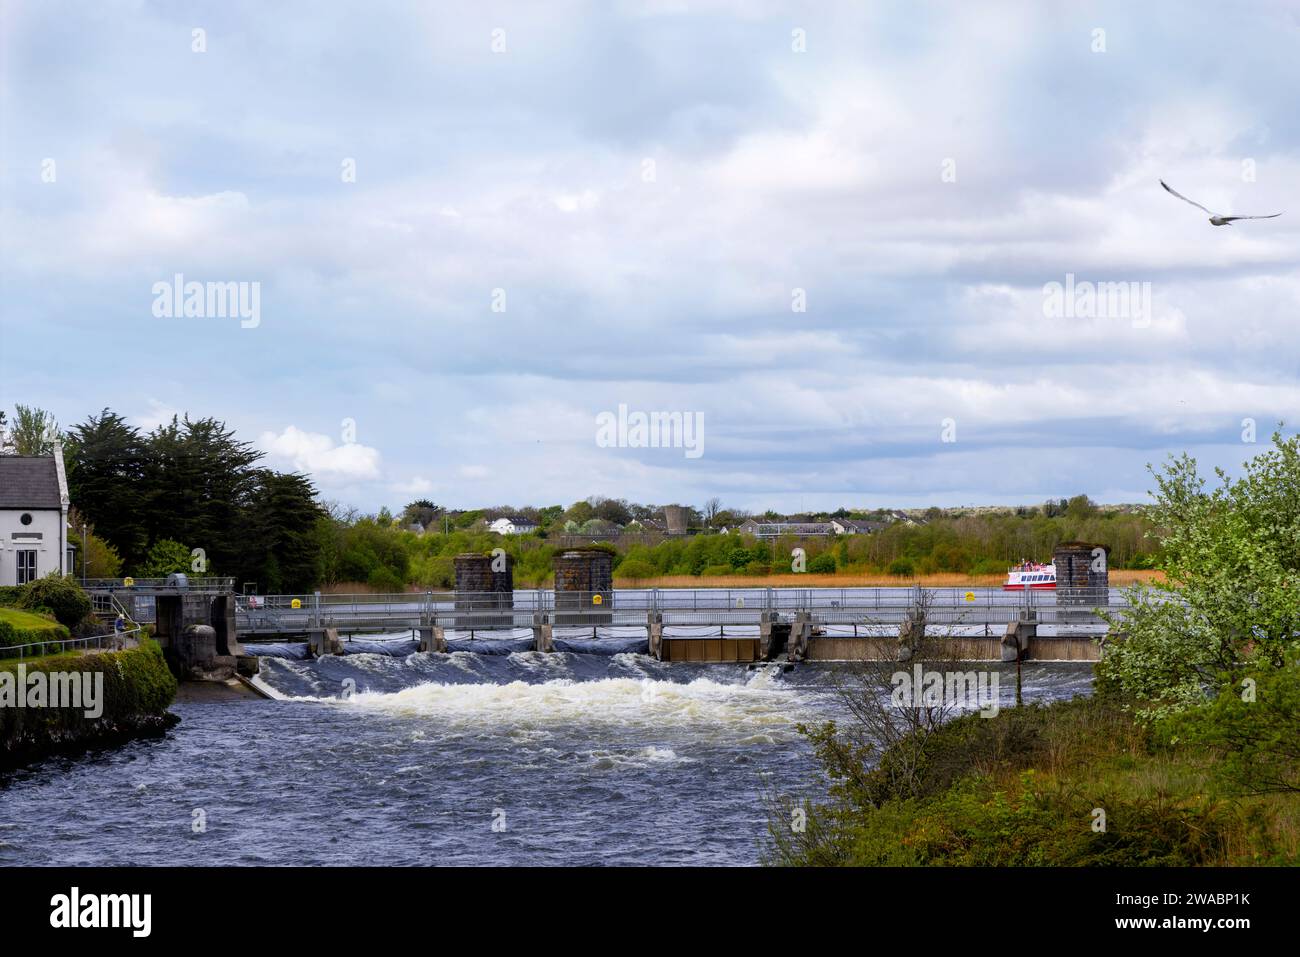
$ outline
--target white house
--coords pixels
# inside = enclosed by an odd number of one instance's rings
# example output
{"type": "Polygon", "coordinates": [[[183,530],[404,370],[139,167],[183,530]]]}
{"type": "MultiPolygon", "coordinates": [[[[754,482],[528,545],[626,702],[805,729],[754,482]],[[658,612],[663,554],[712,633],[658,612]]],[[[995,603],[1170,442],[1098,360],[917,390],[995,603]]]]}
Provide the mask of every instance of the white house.
{"type": "Polygon", "coordinates": [[[19,585],[54,572],[65,574],[72,572],[74,562],[67,538],[67,523],[69,497],[61,449],[56,445],[53,455],[39,456],[0,455],[0,585],[19,585]]]}
{"type": "Polygon", "coordinates": [[[537,524],[525,518],[518,516],[500,517],[488,525],[489,529],[500,534],[526,534],[537,530],[537,524]]]}

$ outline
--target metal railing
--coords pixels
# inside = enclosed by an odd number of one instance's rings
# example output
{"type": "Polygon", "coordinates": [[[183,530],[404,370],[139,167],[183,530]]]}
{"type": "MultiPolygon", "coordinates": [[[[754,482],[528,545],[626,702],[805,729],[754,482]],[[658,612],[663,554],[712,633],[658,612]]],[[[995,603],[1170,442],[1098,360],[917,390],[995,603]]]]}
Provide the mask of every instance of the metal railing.
{"type": "Polygon", "coordinates": [[[184,575],[180,581],[171,576],[160,578],[134,578],[129,580],[124,578],[110,579],[88,579],[82,582],[83,589],[92,594],[119,593],[125,591],[144,593],[160,590],[171,592],[177,590],[191,592],[229,593],[233,591],[235,578],[231,577],[196,577],[184,575]]]}
{"type": "Polygon", "coordinates": [[[69,650],[69,646],[79,646],[89,649],[92,643],[97,650],[121,650],[138,645],[140,635],[143,629],[138,626],[132,629],[100,635],[71,639],[57,639],[7,646],[0,646],[0,659],[8,657],[16,657],[21,661],[30,658],[44,657],[69,650]],[[58,647],[58,651],[52,652],[46,650],[52,646],[58,647]],[[28,649],[42,649],[35,653],[28,653],[28,649]]]}
{"type": "Polygon", "coordinates": [[[668,625],[758,624],[765,614],[786,620],[802,612],[822,624],[894,624],[923,609],[928,620],[940,625],[969,623],[992,624],[1008,622],[1031,610],[1044,623],[1100,622],[1097,610],[1121,611],[1127,606],[1119,589],[1065,592],[1011,592],[990,588],[773,588],[761,586],[749,589],[621,589],[602,592],[537,589],[502,592],[429,591],[421,593],[236,596],[236,623],[241,634],[304,632],[324,627],[345,630],[406,629],[435,625],[459,630],[521,628],[542,620],[557,625],[610,626],[644,625],[651,613],[668,625]]]}

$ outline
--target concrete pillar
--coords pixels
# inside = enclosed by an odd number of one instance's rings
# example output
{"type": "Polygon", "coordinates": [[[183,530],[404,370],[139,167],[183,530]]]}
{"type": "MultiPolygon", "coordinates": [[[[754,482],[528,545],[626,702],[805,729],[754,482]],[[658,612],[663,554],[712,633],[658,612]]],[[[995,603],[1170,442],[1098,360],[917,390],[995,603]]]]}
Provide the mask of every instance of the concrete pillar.
{"type": "Polygon", "coordinates": [[[791,662],[806,660],[808,652],[809,643],[812,635],[812,617],[810,612],[804,611],[798,611],[791,627],[790,635],[787,645],[788,654],[786,659],[791,662]]]}
{"type": "Polygon", "coordinates": [[[900,623],[898,644],[897,661],[910,661],[921,649],[925,639],[926,621],[924,610],[918,607],[909,611],[905,620],[900,623]]]}
{"type": "Polygon", "coordinates": [[[532,627],[533,637],[533,650],[548,653],[554,651],[552,627],[544,614],[535,614],[532,627]]]}
{"type": "Polygon", "coordinates": [[[789,642],[792,628],[791,624],[780,620],[779,613],[773,610],[767,610],[762,613],[760,619],[759,658],[764,661],[770,661],[780,654],[785,651],[789,642]]]}
{"type": "Polygon", "coordinates": [[[179,634],[173,635],[171,643],[166,651],[166,657],[174,673],[182,680],[224,680],[234,676],[236,668],[236,657],[218,653],[216,629],[209,625],[194,624],[184,627],[179,634]]]}
{"type": "Polygon", "coordinates": [[[661,612],[648,612],[647,621],[649,648],[649,653],[657,660],[663,660],[663,624],[661,612]]]}
{"type": "Polygon", "coordinates": [[[1037,624],[1037,612],[1031,608],[1021,611],[1019,619],[1007,624],[1005,633],[1001,640],[1001,660],[1006,662],[1024,660],[1028,653],[1030,641],[1036,638],[1037,624]]]}
{"type": "Polygon", "coordinates": [[[419,628],[419,651],[426,653],[447,653],[447,644],[443,627],[435,625],[423,626],[419,628]]]}
{"type": "Polygon", "coordinates": [[[337,655],[342,653],[343,648],[336,628],[324,628],[322,629],[313,629],[308,632],[308,652],[310,657],[316,658],[328,655],[337,655]]]}

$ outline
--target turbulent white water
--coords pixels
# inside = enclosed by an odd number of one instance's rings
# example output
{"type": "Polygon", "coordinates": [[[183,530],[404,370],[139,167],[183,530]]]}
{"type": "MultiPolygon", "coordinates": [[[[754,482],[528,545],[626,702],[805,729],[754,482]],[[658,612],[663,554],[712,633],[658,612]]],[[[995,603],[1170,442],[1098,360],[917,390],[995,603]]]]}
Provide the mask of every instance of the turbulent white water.
{"type": "MultiPolygon", "coordinates": [[[[263,660],[260,680],[281,699],[175,706],[183,721],[163,740],[141,741],[98,756],[51,762],[19,775],[0,791],[0,825],[41,826],[42,842],[0,842],[0,863],[191,864],[455,863],[459,864],[582,863],[736,864],[756,862],[766,825],[765,792],[816,793],[823,787],[797,723],[844,717],[832,692],[832,666],[805,664],[788,673],[778,666],[664,664],[639,654],[495,653],[409,654],[410,642],[356,642],[344,656],[307,660],[285,645],[263,660]],[[208,828],[202,835],[191,830],[194,809],[204,809],[208,828]]],[[[1025,671],[1028,698],[1058,698],[1089,690],[1091,670],[1084,665],[1028,665],[1025,671]]]]}

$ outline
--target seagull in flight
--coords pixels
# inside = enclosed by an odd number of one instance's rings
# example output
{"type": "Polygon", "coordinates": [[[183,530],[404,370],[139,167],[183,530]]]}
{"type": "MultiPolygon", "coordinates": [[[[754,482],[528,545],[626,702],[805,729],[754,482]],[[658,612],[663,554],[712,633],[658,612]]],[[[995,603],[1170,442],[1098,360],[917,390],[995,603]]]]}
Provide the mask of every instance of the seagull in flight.
{"type": "Polygon", "coordinates": [[[1164,189],[1176,197],[1200,209],[1209,214],[1209,222],[1215,226],[1230,225],[1233,221],[1247,219],[1258,219],[1275,218],[1282,213],[1260,216],[1222,216],[1212,212],[1200,204],[1193,201],[1174,190],[1161,179],[1160,183],[1164,189]]]}

